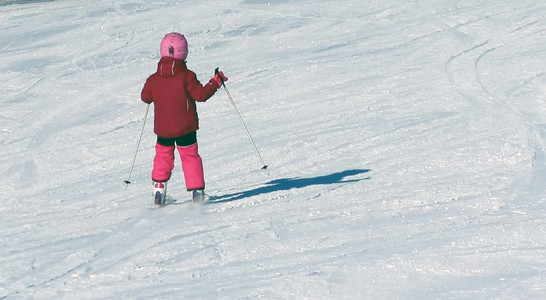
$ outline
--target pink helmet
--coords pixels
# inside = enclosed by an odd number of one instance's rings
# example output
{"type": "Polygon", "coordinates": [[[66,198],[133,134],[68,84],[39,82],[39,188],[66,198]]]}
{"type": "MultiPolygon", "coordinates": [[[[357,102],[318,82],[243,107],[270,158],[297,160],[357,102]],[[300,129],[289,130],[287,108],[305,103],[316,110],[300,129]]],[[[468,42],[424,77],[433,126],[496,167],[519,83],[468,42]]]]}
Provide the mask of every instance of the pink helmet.
{"type": "Polygon", "coordinates": [[[168,56],[183,60],[185,60],[187,56],[188,52],[188,48],[187,41],[183,35],[179,33],[173,32],[164,36],[161,42],[160,47],[160,53],[162,57],[168,56]]]}

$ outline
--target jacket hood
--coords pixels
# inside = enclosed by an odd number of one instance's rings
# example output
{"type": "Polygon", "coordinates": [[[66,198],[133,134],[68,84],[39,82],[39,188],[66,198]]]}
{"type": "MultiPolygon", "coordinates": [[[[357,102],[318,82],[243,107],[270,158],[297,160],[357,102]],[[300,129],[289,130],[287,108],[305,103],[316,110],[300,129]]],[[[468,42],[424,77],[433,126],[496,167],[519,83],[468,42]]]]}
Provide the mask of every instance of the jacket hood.
{"type": "Polygon", "coordinates": [[[161,77],[173,77],[182,72],[188,69],[184,61],[180,59],[178,59],[171,57],[162,57],[158,63],[157,72],[161,77]]]}

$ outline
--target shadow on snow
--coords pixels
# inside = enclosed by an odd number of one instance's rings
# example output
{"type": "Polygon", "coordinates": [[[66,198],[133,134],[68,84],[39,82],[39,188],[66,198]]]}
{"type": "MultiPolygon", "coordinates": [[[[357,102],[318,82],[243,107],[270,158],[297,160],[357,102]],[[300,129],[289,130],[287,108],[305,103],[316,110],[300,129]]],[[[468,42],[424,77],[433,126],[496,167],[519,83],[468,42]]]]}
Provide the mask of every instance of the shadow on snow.
{"type": "Polygon", "coordinates": [[[36,3],[47,2],[51,2],[55,0],[4,0],[0,0],[0,6],[5,6],[15,4],[27,4],[36,3]]]}
{"type": "Polygon", "coordinates": [[[346,177],[355,176],[361,174],[370,172],[372,170],[366,169],[353,169],[322,176],[307,178],[287,178],[272,180],[265,185],[251,190],[218,196],[211,196],[209,200],[210,203],[221,203],[235,201],[248,197],[271,193],[274,192],[288,190],[295,188],[302,188],[314,185],[324,185],[356,182],[370,179],[371,177],[356,179],[345,179],[346,177]]]}

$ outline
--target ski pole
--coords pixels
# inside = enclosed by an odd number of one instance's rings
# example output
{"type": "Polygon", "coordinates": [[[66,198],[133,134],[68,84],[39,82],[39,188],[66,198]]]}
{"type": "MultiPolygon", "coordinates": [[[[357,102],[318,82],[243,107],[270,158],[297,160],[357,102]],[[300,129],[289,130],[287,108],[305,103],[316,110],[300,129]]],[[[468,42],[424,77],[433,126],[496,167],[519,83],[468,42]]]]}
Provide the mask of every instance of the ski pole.
{"type": "MultiPolygon", "coordinates": [[[[268,165],[265,162],[260,154],[258,149],[252,137],[251,136],[249,131],[237,107],[223,80],[222,76],[220,76],[221,83],[228,97],[238,116],[241,123],[244,128],[247,135],[254,149],[262,164],[263,165],[261,169],[267,169],[268,165]]],[[[219,68],[216,68],[215,73],[216,75],[219,71],[219,68]]]]}
{"type": "Polygon", "coordinates": [[[130,178],[133,170],[137,155],[138,151],[141,141],[143,134],[144,129],[146,122],[148,113],[150,106],[149,102],[146,107],[146,109],[142,127],[139,138],[137,144],[133,160],[130,170],[127,180],[123,181],[127,184],[126,185],[125,189],[127,189],[128,185],[131,183],[130,178]]]}

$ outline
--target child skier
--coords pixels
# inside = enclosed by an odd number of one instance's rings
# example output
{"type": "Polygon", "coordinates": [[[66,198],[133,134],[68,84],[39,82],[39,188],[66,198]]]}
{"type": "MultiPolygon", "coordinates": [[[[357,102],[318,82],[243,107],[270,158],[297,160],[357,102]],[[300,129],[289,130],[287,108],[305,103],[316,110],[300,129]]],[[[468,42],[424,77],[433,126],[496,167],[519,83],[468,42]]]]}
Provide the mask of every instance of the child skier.
{"type": "Polygon", "coordinates": [[[222,81],[228,80],[223,73],[219,72],[203,86],[197,79],[195,73],[187,68],[185,59],[188,53],[188,47],[186,39],[182,34],[174,32],[165,35],[160,44],[161,59],[158,63],[157,72],[148,77],[141,93],[141,99],[146,103],[154,102],[154,131],[157,135],[156,150],[151,177],[153,182],[153,196],[155,204],[163,204],[166,198],[167,182],[170,178],[174,165],[174,150],[177,149],[180,156],[187,190],[193,192],[193,203],[200,203],[204,201],[204,192],[205,186],[202,160],[198,152],[196,133],[198,129],[198,117],[196,109],[196,101],[203,102],[211,98],[221,86],[222,81]]]}

